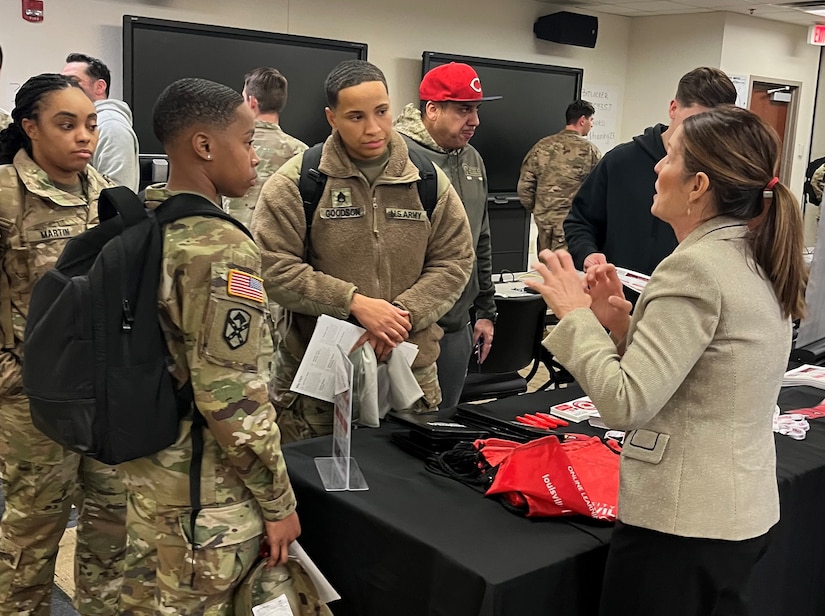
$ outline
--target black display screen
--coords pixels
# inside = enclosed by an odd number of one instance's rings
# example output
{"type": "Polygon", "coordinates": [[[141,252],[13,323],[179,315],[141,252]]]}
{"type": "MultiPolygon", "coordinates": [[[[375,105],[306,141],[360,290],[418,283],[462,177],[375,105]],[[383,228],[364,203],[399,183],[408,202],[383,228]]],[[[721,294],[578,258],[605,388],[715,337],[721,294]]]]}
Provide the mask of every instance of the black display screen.
{"type": "Polygon", "coordinates": [[[490,193],[515,193],[521,164],[527,152],[539,139],[563,129],[565,125],[565,112],[568,105],[581,96],[583,69],[445,54],[427,51],[423,53],[422,76],[433,67],[452,62],[461,62],[471,65],[478,73],[485,96],[502,95],[502,99],[483,103],[479,113],[481,122],[471,142],[483,158],[487,171],[490,193]]]}
{"type": "Polygon", "coordinates": [[[243,87],[244,74],[258,67],[274,67],[288,79],[288,102],[281,116],[280,124],[285,131],[310,145],[324,140],[331,132],[324,113],[325,102],[324,81],[331,69],[344,60],[367,58],[366,44],[155,19],[125,15],[123,19],[124,99],[133,110],[134,128],[139,140],[141,154],[161,154],[164,150],[152,131],[152,110],[155,101],[164,88],[176,80],[187,77],[199,77],[225,84],[240,92],[243,87]]]}

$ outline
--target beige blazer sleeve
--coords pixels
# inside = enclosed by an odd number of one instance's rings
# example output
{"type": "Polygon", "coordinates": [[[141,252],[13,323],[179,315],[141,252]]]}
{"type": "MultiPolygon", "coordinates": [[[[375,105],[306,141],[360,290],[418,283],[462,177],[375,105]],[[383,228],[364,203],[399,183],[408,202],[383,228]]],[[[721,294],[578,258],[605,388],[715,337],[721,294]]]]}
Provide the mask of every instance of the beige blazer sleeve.
{"type": "Polygon", "coordinates": [[[574,376],[591,398],[609,427],[624,430],[636,429],[649,422],[675,393],[714,337],[721,310],[721,289],[711,269],[688,254],[673,254],[657,268],[636,308],[629,331],[627,349],[623,357],[619,357],[615,345],[589,309],[578,309],[566,315],[542,343],[574,376]]]}

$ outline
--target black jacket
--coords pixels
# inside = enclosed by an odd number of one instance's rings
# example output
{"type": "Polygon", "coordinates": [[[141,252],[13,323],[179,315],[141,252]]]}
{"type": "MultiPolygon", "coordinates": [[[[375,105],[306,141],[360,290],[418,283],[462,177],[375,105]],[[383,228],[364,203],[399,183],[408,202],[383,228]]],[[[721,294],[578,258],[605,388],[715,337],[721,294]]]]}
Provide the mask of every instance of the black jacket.
{"type": "Polygon", "coordinates": [[[590,254],[596,252],[604,253],[609,263],[650,275],[657,265],[676,248],[677,242],[671,226],[650,214],[657,176],[654,170],[655,164],[666,155],[661,136],[668,126],[657,124],[627,143],[619,145],[605,155],[585,181],[574,199],[571,210],[563,225],[568,248],[577,267],[581,270],[584,259],[590,254]]]}

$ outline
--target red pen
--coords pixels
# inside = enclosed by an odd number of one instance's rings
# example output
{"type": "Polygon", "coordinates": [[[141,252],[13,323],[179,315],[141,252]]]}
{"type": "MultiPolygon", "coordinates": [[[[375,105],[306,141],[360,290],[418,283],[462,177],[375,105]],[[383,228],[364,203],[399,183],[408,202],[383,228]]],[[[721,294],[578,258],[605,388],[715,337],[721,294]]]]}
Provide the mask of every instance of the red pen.
{"type": "Polygon", "coordinates": [[[546,413],[538,412],[537,415],[543,418],[550,419],[554,420],[558,426],[569,426],[569,422],[565,420],[552,415],[546,413]]]}
{"type": "Polygon", "coordinates": [[[514,419],[518,422],[531,427],[540,429],[544,430],[548,430],[548,427],[541,421],[537,418],[527,415],[529,416],[518,416],[514,419]]]}

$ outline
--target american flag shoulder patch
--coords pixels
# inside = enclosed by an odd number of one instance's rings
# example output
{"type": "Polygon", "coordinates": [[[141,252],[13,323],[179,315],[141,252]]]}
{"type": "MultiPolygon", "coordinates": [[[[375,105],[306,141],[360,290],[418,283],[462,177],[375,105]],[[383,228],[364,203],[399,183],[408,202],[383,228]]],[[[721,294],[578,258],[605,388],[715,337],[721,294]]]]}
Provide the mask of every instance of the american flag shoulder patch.
{"type": "Polygon", "coordinates": [[[263,279],[240,270],[234,269],[229,269],[227,291],[229,295],[255,301],[260,303],[264,303],[265,297],[263,279]]]}

